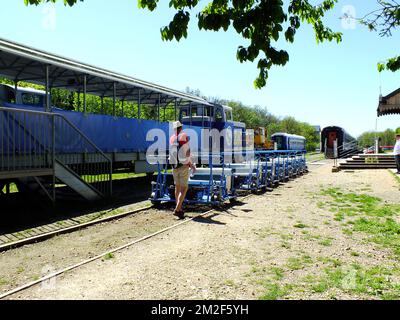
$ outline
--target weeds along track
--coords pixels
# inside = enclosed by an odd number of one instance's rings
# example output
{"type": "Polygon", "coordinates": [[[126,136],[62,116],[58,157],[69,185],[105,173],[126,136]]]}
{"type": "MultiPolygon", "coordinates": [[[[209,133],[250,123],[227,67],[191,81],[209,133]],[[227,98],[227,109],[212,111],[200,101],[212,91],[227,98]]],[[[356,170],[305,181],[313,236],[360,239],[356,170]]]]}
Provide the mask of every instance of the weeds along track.
{"type": "MultiPolygon", "coordinates": [[[[41,278],[18,287],[2,294],[0,294],[0,300],[8,297],[44,282],[61,275],[67,272],[75,269],[97,260],[101,259],[105,256],[110,255],[139,243],[175,228],[188,223],[199,218],[204,217],[210,214],[218,214],[219,212],[218,208],[213,208],[213,209],[202,212],[190,217],[184,220],[150,234],[149,234],[120,246],[109,250],[93,257],[62,269],[41,278]]],[[[243,201],[252,196],[256,196],[253,194],[249,194],[238,198],[239,201],[243,201]]],[[[153,206],[149,205],[149,208],[143,208],[137,210],[139,211],[149,209],[153,206]]],[[[123,215],[131,214],[132,212],[119,215],[119,218],[123,217],[123,215]]],[[[65,233],[73,231],[71,229],[65,230],[65,233]]],[[[116,216],[112,217],[109,218],[114,220],[116,216]]],[[[99,223],[98,221],[92,223],[99,223]]],[[[234,207],[234,204],[230,205],[234,207]]]]}

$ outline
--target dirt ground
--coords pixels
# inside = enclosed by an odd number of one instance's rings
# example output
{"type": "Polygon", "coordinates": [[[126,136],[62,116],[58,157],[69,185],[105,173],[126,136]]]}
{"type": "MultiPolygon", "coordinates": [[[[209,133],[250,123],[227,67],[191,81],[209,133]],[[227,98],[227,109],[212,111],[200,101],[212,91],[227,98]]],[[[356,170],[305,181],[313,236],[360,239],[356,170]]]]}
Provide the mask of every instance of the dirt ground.
{"type": "MultiPolygon", "coordinates": [[[[391,247],[368,241],[369,236],[361,232],[347,232],[353,225],[337,218],[338,209],[347,204],[338,202],[332,204],[331,198],[320,191],[334,188],[344,193],[362,194],[381,198],[381,204],[399,204],[399,184],[388,170],[377,170],[331,173],[331,163],[323,165],[313,165],[310,173],[283,185],[271,192],[252,196],[225,211],[215,213],[183,224],[176,228],[62,275],[43,285],[39,285],[14,295],[11,299],[261,299],[369,299],[396,298],[400,290],[398,260],[391,247]]],[[[65,235],[0,254],[0,293],[36,279],[45,274],[73,264],[165,227],[177,223],[169,210],[150,210],[139,214],[65,235]]]]}

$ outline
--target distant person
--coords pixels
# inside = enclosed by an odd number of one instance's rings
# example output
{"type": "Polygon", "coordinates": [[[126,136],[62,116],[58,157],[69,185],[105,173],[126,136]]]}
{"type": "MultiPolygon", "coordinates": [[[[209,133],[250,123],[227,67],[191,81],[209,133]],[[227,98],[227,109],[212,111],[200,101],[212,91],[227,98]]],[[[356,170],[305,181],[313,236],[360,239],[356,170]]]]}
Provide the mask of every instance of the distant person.
{"type": "Polygon", "coordinates": [[[394,152],[393,152],[395,157],[397,169],[397,174],[400,174],[400,134],[396,134],[396,142],[394,148],[394,152]]]}
{"type": "Polygon", "coordinates": [[[175,121],[173,124],[174,134],[170,138],[170,162],[173,168],[173,175],[175,187],[175,196],[176,206],[173,214],[181,219],[185,218],[184,217],[184,213],[182,208],[185,197],[188,189],[189,169],[190,167],[194,171],[196,170],[195,166],[191,163],[191,158],[188,138],[185,132],[183,132],[183,127],[180,121],[175,121]]]}

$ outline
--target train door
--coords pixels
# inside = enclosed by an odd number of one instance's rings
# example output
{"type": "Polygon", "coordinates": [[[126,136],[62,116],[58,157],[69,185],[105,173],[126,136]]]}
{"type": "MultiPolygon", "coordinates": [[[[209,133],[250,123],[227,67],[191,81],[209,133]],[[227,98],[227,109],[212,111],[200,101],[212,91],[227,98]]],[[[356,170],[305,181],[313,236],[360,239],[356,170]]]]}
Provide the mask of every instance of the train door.
{"type": "Polygon", "coordinates": [[[329,148],[333,148],[334,146],[334,142],[337,138],[337,132],[333,131],[329,132],[328,136],[328,140],[327,147],[329,148]]]}

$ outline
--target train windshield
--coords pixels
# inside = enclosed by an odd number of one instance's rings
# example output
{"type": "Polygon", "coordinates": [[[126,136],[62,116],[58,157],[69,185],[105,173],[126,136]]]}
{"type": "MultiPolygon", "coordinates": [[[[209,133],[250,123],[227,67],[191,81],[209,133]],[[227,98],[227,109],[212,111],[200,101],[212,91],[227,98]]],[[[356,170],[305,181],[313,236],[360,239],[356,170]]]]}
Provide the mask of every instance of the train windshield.
{"type": "Polygon", "coordinates": [[[274,139],[277,144],[277,149],[279,150],[283,150],[284,148],[284,137],[280,136],[275,136],[274,139]]]}
{"type": "Polygon", "coordinates": [[[24,105],[39,106],[43,106],[43,96],[35,94],[29,93],[23,93],[21,96],[23,106],[24,105]]]}

